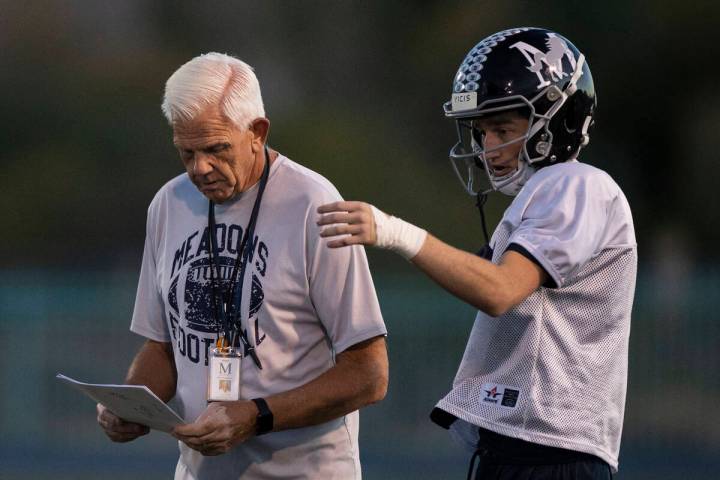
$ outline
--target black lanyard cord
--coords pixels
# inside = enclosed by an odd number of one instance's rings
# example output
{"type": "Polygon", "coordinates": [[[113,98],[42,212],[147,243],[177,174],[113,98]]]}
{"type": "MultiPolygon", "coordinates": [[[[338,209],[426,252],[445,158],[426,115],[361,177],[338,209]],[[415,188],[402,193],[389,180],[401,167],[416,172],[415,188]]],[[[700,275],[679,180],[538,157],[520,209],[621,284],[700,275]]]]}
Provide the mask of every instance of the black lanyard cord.
{"type": "Polygon", "coordinates": [[[208,234],[210,245],[209,257],[210,267],[210,276],[213,316],[216,326],[218,334],[222,331],[224,336],[227,326],[227,322],[225,312],[225,302],[218,303],[218,292],[217,294],[219,272],[215,271],[220,268],[216,264],[215,255],[216,257],[217,247],[215,239],[216,231],[214,212],[214,202],[209,201],[208,220],[208,234]]]}
{"type": "Polygon", "coordinates": [[[209,201],[208,222],[208,227],[210,239],[210,269],[212,298],[212,306],[218,328],[229,341],[231,346],[238,346],[238,338],[242,342],[245,355],[250,355],[258,368],[262,369],[262,365],[253,345],[248,341],[246,333],[242,327],[241,310],[243,285],[247,265],[255,245],[253,238],[262,199],[268,179],[270,167],[268,150],[266,146],[264,150],[265,162],[257,195],[248,224],[245,230],[235,261],[231,275],[229,287],[225,295],[218,295],[217,281],[219,276],[218,254],[215,238],[216,227],[214,209],[214,202],[209,201]]]}

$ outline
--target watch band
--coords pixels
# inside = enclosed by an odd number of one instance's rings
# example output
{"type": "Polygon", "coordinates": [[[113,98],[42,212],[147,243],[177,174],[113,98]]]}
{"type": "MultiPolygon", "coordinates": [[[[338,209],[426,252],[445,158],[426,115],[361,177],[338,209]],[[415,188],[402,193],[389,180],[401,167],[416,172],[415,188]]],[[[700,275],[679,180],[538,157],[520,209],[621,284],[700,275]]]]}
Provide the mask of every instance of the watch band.
{"type": "Polygon", "coordinates": [[[261,435],[272,431],[273,427],[273,415],[266,401],[262,398],[255,398],[251,400],[256,404],[259,411],[257,418],[256,431],[256,435],[261,435]]]}

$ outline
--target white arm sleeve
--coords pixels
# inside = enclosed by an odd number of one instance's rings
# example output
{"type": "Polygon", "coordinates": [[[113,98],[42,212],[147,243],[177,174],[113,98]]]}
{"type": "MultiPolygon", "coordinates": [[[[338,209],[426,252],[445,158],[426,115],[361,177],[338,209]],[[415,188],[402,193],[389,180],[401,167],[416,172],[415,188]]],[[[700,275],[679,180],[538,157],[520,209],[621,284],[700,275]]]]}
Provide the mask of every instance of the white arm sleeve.
{"type": "Polygon", "coordinates": [[[144,250],[133,315],[130,330],[149,339],[162,342],[170,342],[170,336],[165,319],[165,308],[160,287],[157,280],[156,257],[157,248],[156,235],[158,228],[156,215],[154,215],[157,197],[148,210],[144,250]]]}

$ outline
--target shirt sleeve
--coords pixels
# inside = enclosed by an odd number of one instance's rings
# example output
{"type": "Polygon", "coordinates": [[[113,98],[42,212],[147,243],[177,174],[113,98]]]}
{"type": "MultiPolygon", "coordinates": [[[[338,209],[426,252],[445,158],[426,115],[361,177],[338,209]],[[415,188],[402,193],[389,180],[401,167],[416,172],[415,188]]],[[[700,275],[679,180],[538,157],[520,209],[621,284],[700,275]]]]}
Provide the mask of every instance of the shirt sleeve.
{"type": "Polygon", "coordinates": [[[153,204],[148,210],[144,250],[133,315],[130,328],[131,331],[152,340],[163,342],[170,342],[170,337],[165,320],[165,309],[160,287],[158,283],[156,263],[157,253],[157,230],[159,226],[154,211],[153,204]]]}
{"type": "Polygon", "coordinates": [[[579,268],[600,252],[614,190],[603,175],[589,175],[556,175],[546,177],[527,194],[526,203],[519,225],[511,234],[508,245],[518,245],[527,251],[548,274],[556,287],[562,287],[579,268]]]}
{"type": "Polygon", "coordinates": [[[310,207],[306,221],[306,227],[308,255],[308,277],[311,301],[337,354],[360,342],[378,336],[387,334],[364,248],[358,245],[333,249],[326,246],[327,240],[318,236],[321,229],[316,223],[318,216],[316,210],[321,204],[340,200],[339,194],[336,198],[328,194],[310,207]]]}

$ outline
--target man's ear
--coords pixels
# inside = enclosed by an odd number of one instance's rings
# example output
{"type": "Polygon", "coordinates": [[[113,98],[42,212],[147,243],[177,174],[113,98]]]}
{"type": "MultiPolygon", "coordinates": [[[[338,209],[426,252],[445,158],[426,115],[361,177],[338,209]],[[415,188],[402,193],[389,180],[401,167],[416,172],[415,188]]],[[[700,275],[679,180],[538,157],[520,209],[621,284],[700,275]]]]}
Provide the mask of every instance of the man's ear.
{"type": "Polygon", "coordinates": [[[257,118],[250,124],[249,130],[252,134],[252,150],[254,154],[262,151],[268,136],[270,125],[268,118],[257,118]]]}

